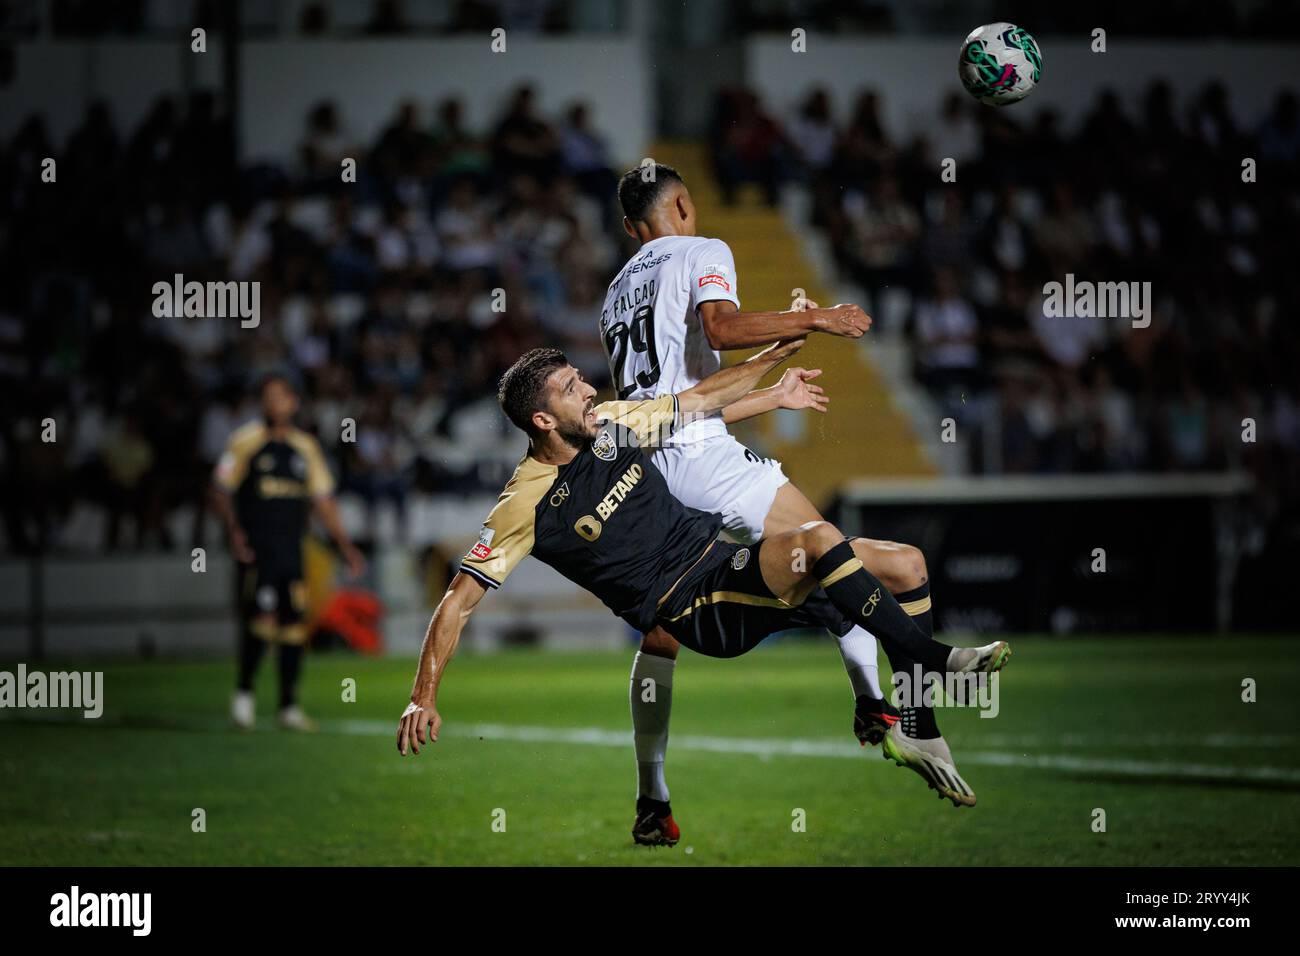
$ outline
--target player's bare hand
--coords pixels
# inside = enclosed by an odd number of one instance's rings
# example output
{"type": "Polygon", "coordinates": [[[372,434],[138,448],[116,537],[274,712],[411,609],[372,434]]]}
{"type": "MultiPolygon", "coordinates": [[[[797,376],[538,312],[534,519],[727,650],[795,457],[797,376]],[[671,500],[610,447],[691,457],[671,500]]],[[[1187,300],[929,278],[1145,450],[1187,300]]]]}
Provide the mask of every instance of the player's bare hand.
{"type": "Polygon", "coordinates": [[[812,379],[821,375],[823,370],[794,367],[786,370],[777,386],[779,390],[780,407],[787,409],[800,409],[811,408],[820,412],[825,412],[829,398],[821,387],[811,383],[812,379]]]}
{"type": "Polygon", "coordinates": [[[359,579],[365,572],[367,564],[364,555],[354,546],[349,546],[343,550],[343,555],[347,563],[350,577],[354,579],[359,579]]]}
{"type": "Polygon", "coordinates": [[[860,337],[871,327],[872,319],[859,306],[848,303],[841,303],[824,311],[825,317],[820,330],[833,335],[852,338],[860,337]]]}
{"type": "Polygon", "coordinates": [[[422,703],[413,699],[404,712],[399,722],[397,738],[397,747],[400,755],[405,756],[409,752],[415,755],[419,754],[420,746],[437,742],[442,720],[432,699],[424,698],[422,703]]]}
{"type": "Polygon", "coordinates": [[[232,534],[230,544],[233,555],[239,564],[251,564],[255,562],[256,556],[248,541],[246,533],[241,530],[237,530],[232,534]]]}

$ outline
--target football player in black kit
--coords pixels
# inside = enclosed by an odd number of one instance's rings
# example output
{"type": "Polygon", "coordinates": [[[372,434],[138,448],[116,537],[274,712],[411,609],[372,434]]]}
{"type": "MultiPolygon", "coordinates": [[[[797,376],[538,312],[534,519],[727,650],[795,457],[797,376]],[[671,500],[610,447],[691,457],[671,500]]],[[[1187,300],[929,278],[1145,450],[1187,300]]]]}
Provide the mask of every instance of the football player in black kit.
{"type": "Polygon", "coordinates": [[[232,700],[232,722],[240,729],[253,729],[255,718],[253,679],[267,644],[279,645],[279,724],[287,729],[309,731],[316,727],[297,704],[296,695],[307,632],[304,623],[306,586],[303,577],[303,541],[313,510],[321,520],[355,576],[362,574],[366,563],[343,529],[333,495],[334,483],[316,439],[292,424],[299,405],[297,394],[286,377],[271,374],[260,383],[261,418],[233,431],[215,472],[213,504],[224,524],[238,568],[237,578],[240,627],[237,689],[232,700]]]}
{"type": "MultiPolygon", "coordinates": [[[[822,627],[802,605],[816,592],[824,595],[844,617],[872,631],[887,647],[892,644],[931,672],[991,673],[1001,668],[1011,653],[1005,641],[971,649],[951,647],[928,638],[884,586],[864,568],[853,543],[828,522],[818,520],[746,547],[717,540],[722,517],[687,507],[672,496],[646,451],[691,416],[717,412],[747,396],[763,376],[801,348],[803,338],[777,343],[742,363],[721,370],[683,392],[643,401],[593,403],[596,392],[556,348],[526,352],[502,377],[499,396],[504,411],[529,437],[531,444],[435,612],[426,633],[408,707],[399,720],[398,753],[419,752],[419,745],[437,740],[441,719],[436,707],[437,690],[467,620],[487,590],[501,586],[514,567],[530,553],[592,593],[639,633],[661,628],[686,647],[711,657],[734,657],[749,651],[769,634],[798,627],[822,627]]],[[[893,721],[880,737],[886,757],[899,761],[922,760],[893,721]]],[[[966,806],[975,798],[935,766],[928,778],[941,795],[966,806]]]]}

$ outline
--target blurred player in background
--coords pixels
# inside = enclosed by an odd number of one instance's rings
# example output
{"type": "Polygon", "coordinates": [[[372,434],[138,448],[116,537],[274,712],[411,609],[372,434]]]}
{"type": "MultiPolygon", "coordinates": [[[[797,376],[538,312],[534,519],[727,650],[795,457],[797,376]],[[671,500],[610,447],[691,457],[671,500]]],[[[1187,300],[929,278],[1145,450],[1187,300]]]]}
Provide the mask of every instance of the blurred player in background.
{"type": "Polygon", "coordinates": [[[298,393],[286,376],[270,375],[259,384],[261,418],[233,431],[215,470],[213,503],[226,528],[231,549],[237,562],[238,608],[240,623],[237,688],[232,701],[231,718],[237,728],[251,730],[255,722],[254,677],[268,644],[279,644],[279,725],[290,730],[311,731],[316,725],[296,703],[307,631],[304,623],[306,590],[303,569],[303,543],[312,511],[318,516],[349,566],[352,576],[362,575],[366,563],[343,529],[333,495],[334,483],[317,440],[292,424],[299,407],[298,393]]]}
{"type": "MultiPolygon", "coordinates": [[[[610,283],[600,318],[600,332],[618,399],[649,399],[690,388],[722,367],[720,350],[748,348],[819,332],[849,338],[861,337],[872,321],[856,304],[822,308],[804,301],[789,311],[740,312],[735,264],[730,248],[720,240],[697,235],[696,210],[683,180],[671,165],[630,169],[620,180],[618,191],[626,231],[642,245],[610,283]]],[[[744,544],[823,520],[811,502],[786,478],[779,462],[761,458],[730,435],[726,425],[745,417],[742,407],[693,421],[654,453],[653,459],[675,496],[690,507],[723,515],[725,532],[744,544]]],[[[973,793],[958,774],[930,707],[894,709],[879,686],[875,638],[818,594],[809,599],[809,609],[822,608],[821,622],[836,635],[855,698],[854,733],[863,744],[878,744],[896,721],[912,743],[906,764],[936,790],[944,777],[960,782],[957,792],[973,793]]],[[[677,642],[660,628],[645,635],[633,666],[630,692],[639,780],[634,840],[649,845],[673,845],[679,838],[664,773],[677,642]],[[648,701],[637,690],[649,678],[662,690],[648,701]]],[[[927,569],[921,551],[910,545],[865,539],[857,543],[863,562],[928,636],[933,631],[927,569]]],[[[896,671],[912,672],[912,660],[890,657],[896,671]]]]}

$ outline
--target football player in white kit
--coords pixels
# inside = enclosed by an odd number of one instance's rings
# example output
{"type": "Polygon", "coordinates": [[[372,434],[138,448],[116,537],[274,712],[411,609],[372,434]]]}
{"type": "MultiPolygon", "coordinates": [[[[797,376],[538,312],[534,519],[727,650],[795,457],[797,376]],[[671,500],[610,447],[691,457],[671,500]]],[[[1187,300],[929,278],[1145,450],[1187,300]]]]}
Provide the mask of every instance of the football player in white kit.
{"type": "MultiPolygon", "coordinates": [[[[870,327],[871,320],[857,305],[815,306],[779,312],[741,312],[733,254],[723,241],[697,236],[695,210],[687,188],[672,166],[644,164],[624,174],[617,189],[626,231],[642,245],[610,283],[598,326],[619,400],[647,399],[688,389],[720,368],[720,350],[756,347],[817,332],[857,339],[870,327]]],[[[760,390],[725,411],[683,426],[653,458],[673,494],[689,507],[724,515],[726,533],[745,544],[822,518],[810,501],[787,480],[779,462],[759,457],[729,434],[726,425],[775,406],[747,408],[771,399],[760,390]]],[[[885,756],[918,772],[928,784],[957,805],[974,805],[974,793],[957,772],[930,707],[893,709],[879,686],[874,636],[838,615],[827,601],[826,624],[838,641],[855,697],[854,733],[863,744],[884,743],[885,756]]],[[[672,816],[664,769],[677,642],[660,628],[646,634],[633,664],[630,691],[639,781],[634,840],[647,845],[675,845],[680,835],[672,816]]],[[[874,540],[865,564],[928,635],[933,631],[928,576],[922,552],[909,545],[874,540]]],[[[895,671],[913,672],[911,660],[890,658],[895,671]]]]}

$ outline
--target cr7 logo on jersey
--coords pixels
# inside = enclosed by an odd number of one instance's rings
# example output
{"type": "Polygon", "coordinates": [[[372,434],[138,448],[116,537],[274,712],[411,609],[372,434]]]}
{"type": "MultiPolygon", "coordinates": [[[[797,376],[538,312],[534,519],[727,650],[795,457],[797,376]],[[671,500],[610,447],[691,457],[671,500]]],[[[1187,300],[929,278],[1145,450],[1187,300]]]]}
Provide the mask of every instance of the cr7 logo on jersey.
{"type": "Polygon", "coordinates": [[[566,481],[552,494],[549,500],[551,506],[557,507],[570,497],[570,491],[566,481]]]}

